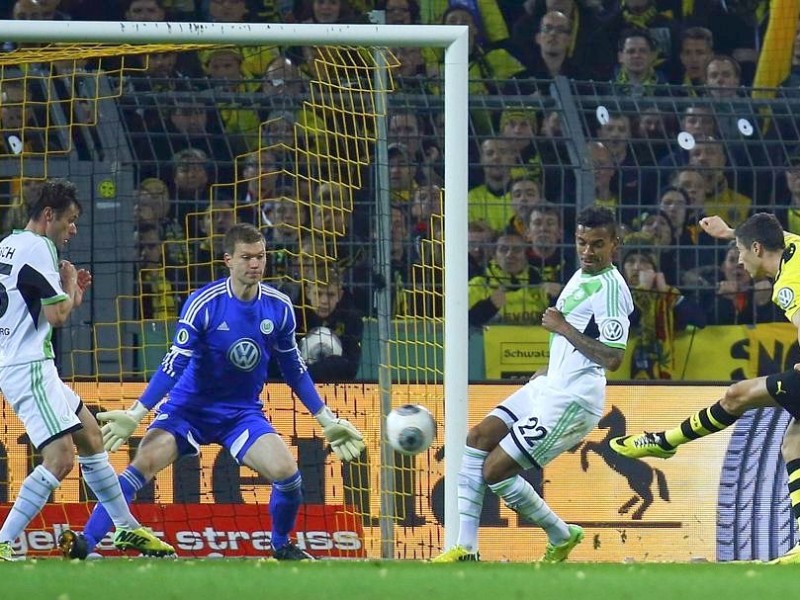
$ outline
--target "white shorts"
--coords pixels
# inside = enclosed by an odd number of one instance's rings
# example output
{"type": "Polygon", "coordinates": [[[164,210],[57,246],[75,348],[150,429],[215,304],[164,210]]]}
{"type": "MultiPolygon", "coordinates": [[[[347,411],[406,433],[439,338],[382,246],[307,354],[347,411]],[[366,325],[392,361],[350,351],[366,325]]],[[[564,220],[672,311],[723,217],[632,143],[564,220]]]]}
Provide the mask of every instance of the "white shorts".
{"type": "Polygon", "coordinates": [[[76,413],[81,408],[81,399],[74,391],[61,381],[53,360],[43,360],[26,364],[16,365],[0,368],[0,388],[6,400],[23,423],[31,442],[39,450],[49,442],[67,433],[80,429],[82,425],[76,413]]]}
{"type": "Polygon", "coordinates": [[[493,410],[490,414],[503,420],[509,428],[509,433],[500,441],[500,447],[523,468],[528,469],[535,466],[543,467],[563,452],[575,446],[597,426],[601,415],[605,392],[605,383],[601,378],[596,382],[601,385],[591,383],[583,388],[578,396],[573,391],[552,385],[546,376],[540,376],[519,389],[493,410]]]}

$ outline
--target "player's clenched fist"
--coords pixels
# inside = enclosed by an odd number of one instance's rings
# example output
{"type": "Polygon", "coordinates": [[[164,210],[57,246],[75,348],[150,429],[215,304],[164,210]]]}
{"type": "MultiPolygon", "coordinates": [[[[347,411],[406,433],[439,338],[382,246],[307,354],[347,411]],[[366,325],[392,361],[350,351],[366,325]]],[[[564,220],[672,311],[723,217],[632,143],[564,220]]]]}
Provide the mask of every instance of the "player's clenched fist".
{"type": "Polygon", "coordinates": [[[559,333],[561,328],[567,323],[564,316],[560,311],[553,307],[549,307],[545,311],[542,317],[542,326],[548,331],[555,333],[559,333]]]}

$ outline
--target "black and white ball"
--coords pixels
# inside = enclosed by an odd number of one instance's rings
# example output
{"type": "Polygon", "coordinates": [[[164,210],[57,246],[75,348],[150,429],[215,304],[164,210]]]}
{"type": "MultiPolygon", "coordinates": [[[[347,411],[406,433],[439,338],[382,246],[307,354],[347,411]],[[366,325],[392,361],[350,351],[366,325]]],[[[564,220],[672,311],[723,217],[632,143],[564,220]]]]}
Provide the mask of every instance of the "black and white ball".
{"type": "Polygon", "coordinates": [[[302,357],[306,364],[311,365],[324,358],[330,356],[341,356],[343,351],[342,342],[328,327],[318,327],[309,331],[305,337],[301,339],[298,344],[298,348],[302,357]]]}
{"type": "Polygon", "coordinates": [[[420,453],[428,449],[434,440],[436,433],[436,422],[433,416],[424,406],[407,404],[396,408],[387,415],[386,422],[386,432],[389,443],[393,449],[402,454],[412,456],[420,453]]]}

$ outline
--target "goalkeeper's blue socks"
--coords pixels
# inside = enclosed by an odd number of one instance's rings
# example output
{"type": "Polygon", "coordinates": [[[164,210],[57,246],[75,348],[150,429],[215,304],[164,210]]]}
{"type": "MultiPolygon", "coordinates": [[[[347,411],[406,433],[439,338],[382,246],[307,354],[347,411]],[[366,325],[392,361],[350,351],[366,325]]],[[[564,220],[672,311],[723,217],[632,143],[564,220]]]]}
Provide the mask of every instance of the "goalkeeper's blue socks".
{"type": "MultiPolygon", "coordinates": [[[[106,510],[101,503],[97,503],[89,519],[84,528],[83,534],[86,540],[89,552],[93,551],[95,547],[113,527],[113,521],[106,510]]],[[[134,467],[129,465],[119,476],[120,486],[127,502],[130,504],[136,494],[146,483],[143,475],[134,467]]]]}
{"type": "Polygon", "coordinates": [[[302,479],[299,469],[294,475],[282,480],[277,480],[272,483],[272,489],[269,506],[272,522],[271,542],[274,549],[280,549],[289,542],[289,534],[294,528],[299,508],[303,498],[302,493],[302,479]]]}

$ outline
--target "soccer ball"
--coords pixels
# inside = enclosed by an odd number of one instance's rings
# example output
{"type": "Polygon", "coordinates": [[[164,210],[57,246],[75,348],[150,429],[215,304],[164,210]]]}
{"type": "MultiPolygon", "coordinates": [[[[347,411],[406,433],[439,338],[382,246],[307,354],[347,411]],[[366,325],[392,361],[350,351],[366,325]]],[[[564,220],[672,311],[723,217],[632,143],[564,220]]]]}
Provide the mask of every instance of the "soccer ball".
{"type": "Polygon", "coordinates": [[[386,432],[389,443],[393,449],[402,454],[410,456],[418,454],[428,449],[435,438],[436,432],[436,422],[432,414],[424,406],[407,404],[391,410],[386,419],[386,432]]]}
{"type": "Polygon", "coordinates": [[[301,355],[306,364],[311,365],[328,356],[341,356],[343,351],[342,342],[328,327],[318,327],[309,331],[305,337],[300,340],[298,347],[301,355]]]}

